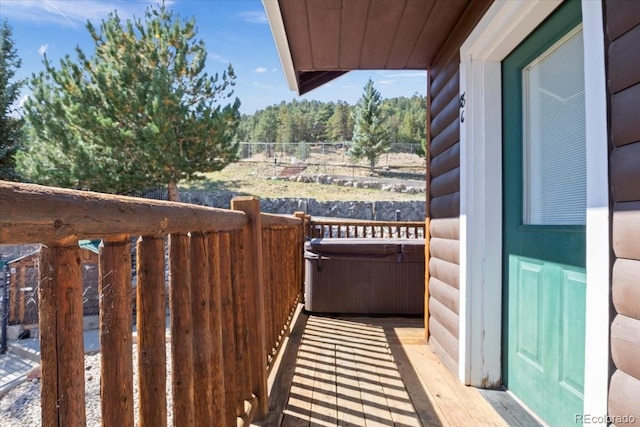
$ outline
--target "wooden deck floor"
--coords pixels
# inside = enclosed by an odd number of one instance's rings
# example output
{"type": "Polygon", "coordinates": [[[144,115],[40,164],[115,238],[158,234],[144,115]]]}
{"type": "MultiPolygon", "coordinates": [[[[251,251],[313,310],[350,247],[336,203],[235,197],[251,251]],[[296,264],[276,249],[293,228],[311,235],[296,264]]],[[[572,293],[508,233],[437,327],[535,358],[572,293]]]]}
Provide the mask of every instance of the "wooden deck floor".
{"type": "Polygon", "coordinates": [[[309,316],[301,313],[289,339],[290,343],[282,356],[280,368],[270,381],[272,387],[269,417],[259,425],[269,426],[403,426],[497,426],[507,425],[476,389],[462,385],[440,361],[423,339],[424,333],[421,319],[394,318],[366,318],[309,316]]]}

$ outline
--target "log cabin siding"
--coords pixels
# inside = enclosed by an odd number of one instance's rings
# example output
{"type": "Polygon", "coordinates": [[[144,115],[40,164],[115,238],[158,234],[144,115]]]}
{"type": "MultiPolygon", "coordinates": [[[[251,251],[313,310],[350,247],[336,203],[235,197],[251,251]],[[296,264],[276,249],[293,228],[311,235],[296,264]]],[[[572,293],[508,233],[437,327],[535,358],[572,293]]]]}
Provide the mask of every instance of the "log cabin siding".
{"type": "Polygon", "coordinates": [[[460,190],[460,169],[461,168],[457,167],[434,178],[432,178],[431,184],[431,196],[435,198],[443,195],[452,194],[460,190]]]}
{"type": "Polygon", "coordinates": [[[491,4],[492,0],[473,0],[469,4],[458,23],[438,53],[428,73],[428,98],[429,112],[428,116],[429,164],[428,178],[429,182],[430,246],[429,275],[429,340],[444,364],[455,372],[458,368],[459,344],[458,334],[459,324],[459,236],[460,194],[460,132],[459,109],[460,67],[459,48],[491,4]]]}
{"type": "Polygon", "coordinates": [[[614,261],[612,280],[616,285],[612,297],[615,310],[619,313],[625,313],[625,315],[640,321],[640,286],[637,285],[640,283],[640,261],[620,258],[614,261]]]}
{"type": "Polygon", "coordinates": [[[612,247],[613,251],[612,282],[612,300],[614,308],[610,339],[613,368],[609,391],[609,414],[614,417],[627,415],[640,419],[640,402],[637,397],[640,393],[640,303],[640,205],[640,123],[640,56],[637,51],[640,40],[640,3],[617,0],[605,0],[604,7],[607,77],[607,88],[610,101],[609,115],[610,155],[609,159],[612,211],[612,247]]]}
{"type": "Polygon", "coordinates": [[[436,159],[432,160],[431,165],[431,172],[434,176],[438,176],[453,169],[458,167],[460,164],[460,148],[459,144],[455,144],[438,155],[436,159]]]}

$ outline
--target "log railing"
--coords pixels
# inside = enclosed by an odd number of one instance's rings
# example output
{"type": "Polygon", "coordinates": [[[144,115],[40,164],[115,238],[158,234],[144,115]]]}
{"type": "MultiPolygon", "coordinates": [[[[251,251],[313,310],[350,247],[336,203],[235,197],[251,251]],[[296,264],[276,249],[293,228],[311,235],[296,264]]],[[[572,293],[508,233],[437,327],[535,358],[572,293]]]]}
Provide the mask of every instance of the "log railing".
{"type": "Polygon", "coordinates": [[[303,228],[301,219],[267,214],[262,214],[262,241],[263,247],[265,307],[266,349],[269,356],[269,370],[271,368],[277,352],[286,333],[284,326],[288,325],[302,296],[303,265],[301,252],[304,242],[303,228]]]}
{"type": "Polygon", "coordinates": [[[167,399],[171,399],[173,425],[247,425],[267,414],[268,403],[267,382],[268,364],[282,340],[282,331],[300,297],[301,253],[303,221],[293,217],[286,218],[260,214],[258,199],[249,197],[235,198],[229,210],[0,181],[0,244],[41,243],[40,276],[40,332],[42,379],[42,426],[86,426],[82,294],[79,239],[102,239],[99,261],[102,426],[134,426],[162,427],[167,425],[167,399]],[[131,241],[136,236],[136,313],[138,369],[138,413],[134,414],[131,241]],[[165,327],[167,295],[169,300],[171,374],[168,379],[165,327]],[[167,381],[173,391],[167,396],[167,381]]]}
{"type": "Polygon", "coordinates": [[[306,236],[313,238],[323,237],[336,238],[391,238],[395,237],[402,238],[414,238],[425,239],[424,222],[418,221],[370,221],[343,219],[313,218],[309,218],[306,232],[306,236]]]}

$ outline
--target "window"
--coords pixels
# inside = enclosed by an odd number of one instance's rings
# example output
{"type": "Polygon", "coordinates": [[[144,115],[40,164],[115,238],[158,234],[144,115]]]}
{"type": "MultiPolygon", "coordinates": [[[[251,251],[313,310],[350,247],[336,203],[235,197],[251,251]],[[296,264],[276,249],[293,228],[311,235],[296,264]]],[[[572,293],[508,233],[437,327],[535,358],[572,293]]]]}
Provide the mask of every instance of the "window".
{"type": "Polygon", "coordinates": [[[586,221],[586,146],[583,41],[581,25],[564,37],[524,68],[522,72],[523,92],[523,157],[524,223],[535,225],[584,225],[586,221]]]}

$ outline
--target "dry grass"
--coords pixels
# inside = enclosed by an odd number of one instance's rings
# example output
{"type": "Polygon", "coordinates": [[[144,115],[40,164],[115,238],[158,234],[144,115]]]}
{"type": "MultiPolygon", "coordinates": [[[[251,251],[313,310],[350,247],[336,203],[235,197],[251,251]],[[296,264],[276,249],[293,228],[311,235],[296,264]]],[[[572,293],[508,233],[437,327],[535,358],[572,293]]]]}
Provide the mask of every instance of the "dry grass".
{"type": "MultiPolygon", "coordinates": [[[[276,165],[260,156],[231,164],[221,171],[204,174],[204,180],[181,185],[185,188],[204,189],[208,191],[227,191],[266,198],[313,198],[320,201],[383,201],[424,200],[424,193],[410,194],[360,188],[296,182],[272,178],[285,167],[290,164],[280,162],[276,165]]],[[[307,160],[308,167],[304,174],[318,174],[366,177],[370,175],[369,169],[360,165],[355,167],[344,161],[341,153],[323,154],[318,153],[307,160]]],[[[389,171],[380,172],[379,176],[403,179],[424,180],[424,170],[423,159],[413,155],[397,153],[381,156],[379,166],[389,166],[389,171]]]]}

